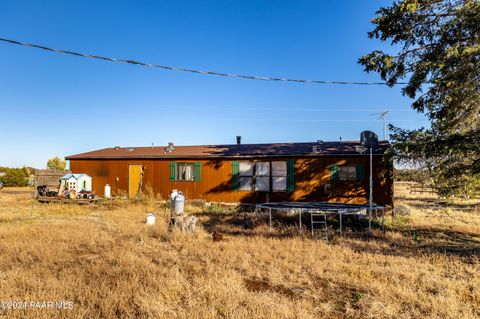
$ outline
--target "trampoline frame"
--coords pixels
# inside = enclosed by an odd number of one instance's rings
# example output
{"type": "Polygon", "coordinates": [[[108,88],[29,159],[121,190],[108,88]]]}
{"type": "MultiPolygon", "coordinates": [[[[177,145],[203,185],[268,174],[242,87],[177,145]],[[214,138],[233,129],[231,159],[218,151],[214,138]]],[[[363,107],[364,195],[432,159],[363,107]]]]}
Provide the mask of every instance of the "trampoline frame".
{"type": "MultiPolygon", "coordinates": [[[[369,205],[347,204],[339,203],[317,202],[269,202],[255,205],[255,214],[259,214],[263,210],[267,210],[269,215],[269,226],[272,230],[272,211],[283,212],[297,214],[299,215],[299,228],[302,229],[302,216],[309,214],[312,221],[312,215],[329,215],[333,214],[339,216],[340,235],[342,234],[343,228],[342,215],[366,215],[369,220],[369,231],[371,231],[372,214],[375,213],[375,218],[378,218],[378,212],[381,211],[381,228],[382,232],[385,232],[384,224],[385,214],[385,207],[377,205],[370,207],[369,205]]],[[[311,224],[312,236],[314,231],[313,224],[311,224]]]]}

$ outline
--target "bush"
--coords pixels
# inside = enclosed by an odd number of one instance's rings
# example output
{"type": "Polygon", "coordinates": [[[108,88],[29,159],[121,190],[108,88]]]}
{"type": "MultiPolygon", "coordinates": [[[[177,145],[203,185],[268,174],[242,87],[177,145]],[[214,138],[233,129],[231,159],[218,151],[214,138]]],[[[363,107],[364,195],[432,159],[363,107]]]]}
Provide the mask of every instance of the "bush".
{"type": "Polygon", "coordinates": [[[5,173],[6,174],[1,177],[0,176],[0,181],[6,186],[14,187],[27,186],[28,184],[28,180],[29,174],[27,169],[23,168],[10,168],[6,170],[5,169],[5,173]]]}

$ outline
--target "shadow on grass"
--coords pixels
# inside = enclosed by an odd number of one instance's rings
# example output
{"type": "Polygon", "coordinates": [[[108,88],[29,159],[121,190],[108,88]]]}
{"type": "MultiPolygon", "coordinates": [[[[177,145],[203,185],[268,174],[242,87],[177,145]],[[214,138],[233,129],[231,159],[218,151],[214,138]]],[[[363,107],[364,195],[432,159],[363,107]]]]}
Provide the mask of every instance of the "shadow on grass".
{"type": "Polygon", "coordinates": [[[415,198],[404,196],[400,196],[395,198],[396,201],[401,201],[406,204],[414,208],[420,209],[421,208],[426,208],[430,207],[435,208],[452,209],[457,210],[480,211],[480,204],[462,203],[453,203],[443,199],[421,197],[415,198]]]}
{"type": "MultiPolygon", "coordinates": [[[[411,257],[420,253],[426,253],[446,255],[454,255],[464,257],[480,257],[480,237],[477,233],[462,231],[457,231],[445,228],[426,228],[412,227],[408,225],[393,225],[387,226],[387,231],[384,235],[380,230],[380,226],[376,221],[372,221],[373,232],[368,232],[368,219],[358,220],[354,218],[345,218],[343,222],[344,230],[343,235],[338,234],[339,226],[337,218],[329,218],[328,222],[329,228],[329,239],[332,244],[346,246],[359,253],[384,254],[382,255],[411,257]],[[400,234],[400,236],[392,236],[392,234],[400,234]]],[[[259,217],[251,213],[204,213],[197,214],[206,231],[212,233],[216,232],[235,237],[240,236],[246,237],[257,236],[272,238],[283,238],[302,237],[308,240],[312,239],[310,231],[310,221],[306,218],[302,220],[303,230],[298,229],[298,215],[290,217],[276,216],[273,220],[273,229],[269,231],[268,216],[259,217]]]]}
{"type": "Polygon", "coordinates": [[[421,228],[412,228],[408,229],[403,229],[387,230],[386,236],[380,233],[365,234],[351,233],[347,234],[345,240],[342,240],[341,245],[350,247],[355,252],[362,253],[381,254],[391,256],[401,256],[408,257],[417,256],[423,254],[455,255],[456,256],[477,259],[480,257],[480,239],[477,234],[468,232],[453,231],[449,229],[435,228],[437,229],[421,228]],[[388,235],[392,232],[401,233],[401,237],[388,235]]]}
{"type": "MultiPolygon", "coordinates": [[[[299,215],[287,216],[280,214],[274,214],[272,217],[272,230],[269,229],[269,218],[267,214],[259,215],[252,213],[241,212],[219,213],[202,212],[195,215],[200,219],[204,229],[208,232],[212,233],[217,232],[232,236],[256,236],[280,238],[303,237],[311,239],[311,234],[310,217],[306,215],[302,217],[302,229],[299,228],[299,215]]],[[[359,220],[352,216],[343,216],[343,230],[347,229],[351,232],[365,233],[368,228],[368,219],[359,220]]],[[[339,230],[339,225],[338,216],[329,216],[327,224],[329,228],[329,237],[334,238],[339,230]]],[[[372,221],[372,227],[376,228],[380,228],[380,224],[372,221]]]]}

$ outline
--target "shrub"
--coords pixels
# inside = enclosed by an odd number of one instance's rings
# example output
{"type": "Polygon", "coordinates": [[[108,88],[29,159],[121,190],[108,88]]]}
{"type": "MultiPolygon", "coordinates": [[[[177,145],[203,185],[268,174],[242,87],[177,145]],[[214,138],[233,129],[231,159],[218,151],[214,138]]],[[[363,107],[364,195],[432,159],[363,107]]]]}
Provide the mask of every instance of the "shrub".
{"type": "Polygon", "coordinates": [[[28,172],[29,171],[24,168],[10,168],[5,171],[5,175],[3,175],[0,179],[4,185],[5,186],[18,187],[23,186],[27,186],[28,184],[28,179],[29,175],[28,172]]]}

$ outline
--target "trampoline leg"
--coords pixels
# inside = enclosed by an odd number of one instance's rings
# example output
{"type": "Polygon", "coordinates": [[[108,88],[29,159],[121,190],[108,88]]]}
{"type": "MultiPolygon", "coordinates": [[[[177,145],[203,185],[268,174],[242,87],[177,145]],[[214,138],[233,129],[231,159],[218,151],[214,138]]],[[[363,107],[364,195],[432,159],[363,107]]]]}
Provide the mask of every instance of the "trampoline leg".
{"type": "Polygon", "coordinates": [[[371,231],[371,226],[372,214],[372,210],[370,207],[369,212],[369,231],[371,231]]]}
{"type": "Polygon", "coordinates": [[[310,211],[311,221],[311,228],[312,238],[314,235],[314,226],[313,219],[313,215],[310,211]]]}
{"type": "Polygon", "coordinates": [[[271,231],[272,228],[272,211],[270,207],[269,209],[269,227],[271,231]]]}
{"type": "Polygon", "coordinates": [[[383,207],[382,212],[382,226],[381,224],[382,228],[382,232],[385,233],[384,224],[384,213],[385,209],[383,207]]]}
{"type": "Polygon", "coordinates": [[[298,229],[299,227],[301,231],[302,229],[302,212],[300,209],[298,212],[298,229]]]}
{"type": "Polygon", "coordinates": [[[339,213],[339,217],[340,227],[340,234],[342,234],[342,213],[339,213]]]}
{"type": "Polygon", "coordinates": [[[299,213],[299,227],[301,231],[302,228],[302,211],[300,208],[299,213]]]}

